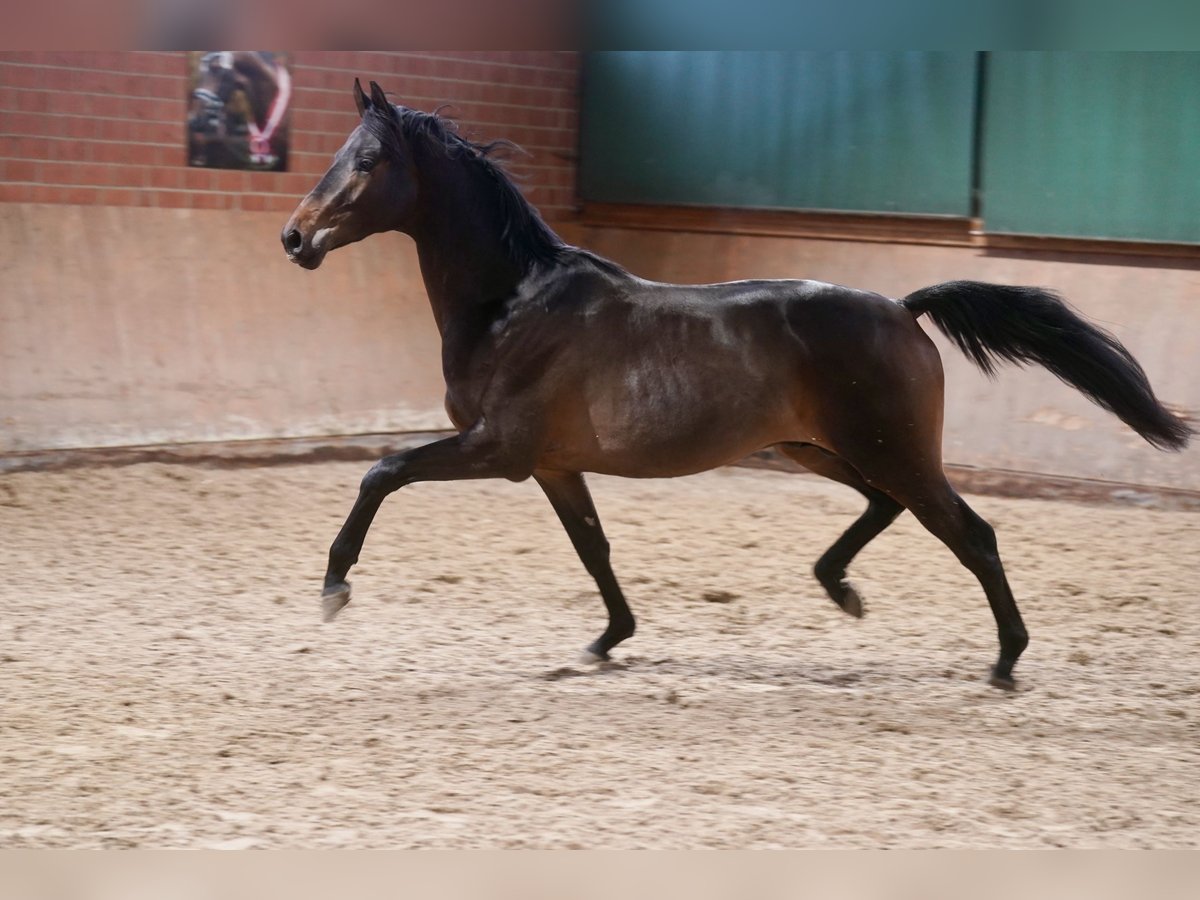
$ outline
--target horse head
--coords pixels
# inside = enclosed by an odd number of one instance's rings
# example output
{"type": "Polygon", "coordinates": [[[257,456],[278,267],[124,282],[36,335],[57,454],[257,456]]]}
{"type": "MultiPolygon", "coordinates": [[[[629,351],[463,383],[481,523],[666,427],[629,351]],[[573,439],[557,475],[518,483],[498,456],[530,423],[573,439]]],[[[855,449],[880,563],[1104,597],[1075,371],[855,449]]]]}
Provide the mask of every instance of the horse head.
{"type": "Polygon", "coordinates": [[[417,176],[409,139],[403,126],[403,111],[389,102],[378,84],[370,82],[370,96],[366,95],[356,78],[353,95],[362,120],[338,152],[326,173],[299,205],[282,231],[281,237],[288,258],[307,269],[316,269],[330,250],[358,241],[378,232],[406,229],[413,212],[417,195],[417,176]]]}

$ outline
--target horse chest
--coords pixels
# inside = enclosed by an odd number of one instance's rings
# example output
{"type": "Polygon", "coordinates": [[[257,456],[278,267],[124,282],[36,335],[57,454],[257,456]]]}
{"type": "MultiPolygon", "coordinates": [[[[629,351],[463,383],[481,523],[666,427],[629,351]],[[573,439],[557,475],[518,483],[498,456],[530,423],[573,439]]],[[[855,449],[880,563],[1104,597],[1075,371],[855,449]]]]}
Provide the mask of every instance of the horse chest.
{"type": "Polygon", "coordinates": [[[466,429],[480,418],[478,398],[466,396],[456,392],[448,386],[445,396],[444,405],[448,416],[455,427],[461,431],[466,429]]]}
{"type": "Polygon", "coordinates": [[[488,415],[486,398],[496,373],[495,359],[489,356],[477,356],[468,364],[444,367],[444,375],[446,384],[445,407],[448,415],[457,428],[464,430],[488,415]]]}

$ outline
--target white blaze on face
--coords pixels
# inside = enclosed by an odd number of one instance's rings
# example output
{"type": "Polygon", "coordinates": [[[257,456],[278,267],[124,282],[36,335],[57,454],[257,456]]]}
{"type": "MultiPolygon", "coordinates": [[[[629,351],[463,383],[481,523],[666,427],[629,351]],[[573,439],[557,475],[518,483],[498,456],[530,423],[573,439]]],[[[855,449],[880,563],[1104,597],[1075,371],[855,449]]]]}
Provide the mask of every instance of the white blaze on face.
{"type": "Polygon", "coordinates": [[[315,250],[319,250],[323,249],[324,242],[332,232],[333,228],[328,227],[318,229],[315,233],[312,240],[312,246],[315,250]]]}

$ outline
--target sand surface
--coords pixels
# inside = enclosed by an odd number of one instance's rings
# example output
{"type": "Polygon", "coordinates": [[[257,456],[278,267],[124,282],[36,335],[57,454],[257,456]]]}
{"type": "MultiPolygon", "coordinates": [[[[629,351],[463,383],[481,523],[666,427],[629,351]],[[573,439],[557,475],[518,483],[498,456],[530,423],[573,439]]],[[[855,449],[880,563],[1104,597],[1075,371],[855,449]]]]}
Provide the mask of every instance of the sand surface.
{"type": "Polygon", "coordinates": [[[969,502],[992,523],[1032,637],[1012,695],[983,682],[996,651],[993,621],[977,582],[907,514],[870,546],[851,569],[868,609],[860,622],[837,611],[809,574],[812,563],[862,508],[857,494],[828,482],[774,472],[727,470],[675,481],[590,480],[640,631],[600,670],[574,667],[577,652],[603,629],[602,603],[534,483],[418,484],[387,500],[352,576],[356,597],[333,624],[320,623],[317,598],[327,548],[351,503],[365,464],[340,463],[236,470],[154,465],[0,477],[0,525],[5,561],[0,603],[0,847],[1052,847],[1193,847],[1200,843],[1200,515],[974,496],[969,502]]]}

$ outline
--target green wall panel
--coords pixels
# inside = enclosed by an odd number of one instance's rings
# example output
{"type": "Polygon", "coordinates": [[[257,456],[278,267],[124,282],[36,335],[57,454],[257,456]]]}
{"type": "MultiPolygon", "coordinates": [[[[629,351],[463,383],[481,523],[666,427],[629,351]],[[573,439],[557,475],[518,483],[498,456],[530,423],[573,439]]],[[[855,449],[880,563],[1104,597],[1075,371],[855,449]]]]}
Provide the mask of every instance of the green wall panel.
{"type": "Polygon", "coordinates": [[[843,51],[625,51],[588,53],[585,60],[581,144],[581,192],[586,200],[596,201],[969,215],[976,56],[970,52],[843,51]]]}
{"type": "Polygon", "coordinates": [[[1200,53],[1050,52],[1002,52],[989,54],[986,80],[982,172],[982,210],[987,231],[998,232],[1188,242],[1200,242],[1200,53]]]}

